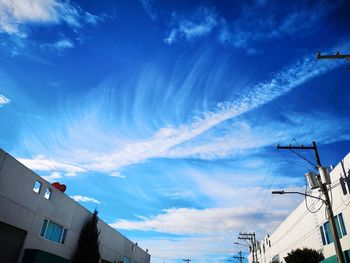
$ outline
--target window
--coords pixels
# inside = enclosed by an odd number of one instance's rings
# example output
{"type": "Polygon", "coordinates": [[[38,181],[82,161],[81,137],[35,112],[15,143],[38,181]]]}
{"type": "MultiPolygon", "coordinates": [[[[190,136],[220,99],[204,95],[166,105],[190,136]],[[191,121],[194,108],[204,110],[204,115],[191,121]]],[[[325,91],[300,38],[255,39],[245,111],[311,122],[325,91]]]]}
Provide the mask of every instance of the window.
{"type": "Polygon", "coordinates": [[[64,244],[67,232],[67,229],[47,219],[44,219],[40,234],[40,236],[52,241],[56,243],[64,244]]]}
{"type": "Polygon", "coordinates": [[[34,192],[39,194],[39,193],[41,189],[41,184],[42,186],[41,182],[37,181],[36,181],[34,186],[33,189],[34,192]]]}
{"type": "Polygon", "coordinates": [[[49,200],[51,196],[52,190],[50,188],[46,188],[45,194],[44,197],[45,199],[49,200]]]}
{"type": "MultiPolygon", "coordinates": [[[[333,238],[329,221],[326,221],[321,227],[320,225],[320,230],[322,238],[323,245],[327,245],[333,243],[333,238]]],[[[347,233],[344,222],[342,214],[342,212],[334,217],[338,234],[339,234],[339,238],[341,238],[346,235],[347,235],[347,233]]]]}

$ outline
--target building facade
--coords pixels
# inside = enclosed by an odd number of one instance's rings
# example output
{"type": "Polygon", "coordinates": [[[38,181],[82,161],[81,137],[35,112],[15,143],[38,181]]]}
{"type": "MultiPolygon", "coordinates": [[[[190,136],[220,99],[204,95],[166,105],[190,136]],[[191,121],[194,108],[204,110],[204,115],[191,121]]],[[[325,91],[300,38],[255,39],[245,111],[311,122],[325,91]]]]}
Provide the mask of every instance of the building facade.
{"type": "MultiPolygon", "coordinates": [[[[310,198],[306,198],[277,228],[271,235],[266,235],[264,239],[257,243],[258,263],[277,262],[283,262],[288,253],[298,248],[311,248],[322,252],[325,258],[324,262],[337,262],[329,221],[326,217],[325,206],[322,201],[310,198]]],[[[350,152],[339,164],[330,171],[331,184],[329,188],[329,192],[342,248],[345,254],[345,258],[346,262],[350,263],[350,237],[349,233],[350,229],[350,152]]],[[[317,188],[311,194],[315,196],[321,196],[317,188]]],[[[252,262],[252,255],[249,255],[249,262],[252,262]]]]}
{"type": "MultiPolygon", "coordinates": [[[[7,153],[0,149],[0,252],[1,262],[12,263],[56,262],[61,263],[69,262],[75,251],[82,227],[92,215],[88,210],[54,187],[48,182],[33,172],[7,153]]],[[[99,219],[98,226],[100,233],[100,251],[102,263],[115,263],[119,262],[130,263],[150,263],[150,255],[103,221],[99,219]]]]}

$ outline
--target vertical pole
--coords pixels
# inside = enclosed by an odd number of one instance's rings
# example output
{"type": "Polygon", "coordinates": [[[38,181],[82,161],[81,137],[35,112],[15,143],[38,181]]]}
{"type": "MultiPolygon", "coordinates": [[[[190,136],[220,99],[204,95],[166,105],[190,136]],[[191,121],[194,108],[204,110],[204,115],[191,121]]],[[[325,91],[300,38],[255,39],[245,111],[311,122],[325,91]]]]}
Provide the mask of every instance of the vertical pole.
{"type": "Polygon", "coordinates": [[[243,252],[239,251],[240,263],[244,262],[242,261],[243,257],[242,258],[242,253],[243,252]]]}
{"type": "MultiPolygon", "coordinates": [[[[333,237],[336,254],[338,262],[339,263],[345,263],[341,245],[337,229],[336,230],[336,225],[332,208],[328,192],[327,185],[322,183],[320,179],[319,179],[322,192],[323,192],[325,199],[326,209],[330,224],[333,237]]],[[[318,168],[322,167],[317,148],[315,142],[312,142],[314,149],[318,168]]]]}
{"type": "Polygon", "coordinates": [[[252,249],[252,251],[253,261],[251,262],[256,263],[255,256],[255,246],[253,237],[251,237],[252,249]]]}

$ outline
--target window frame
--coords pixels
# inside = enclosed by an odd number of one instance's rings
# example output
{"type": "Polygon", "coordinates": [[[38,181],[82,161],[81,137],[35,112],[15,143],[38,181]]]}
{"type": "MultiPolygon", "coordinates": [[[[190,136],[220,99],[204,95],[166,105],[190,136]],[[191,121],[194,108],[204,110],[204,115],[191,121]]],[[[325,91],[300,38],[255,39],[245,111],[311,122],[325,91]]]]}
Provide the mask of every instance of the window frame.
{"type": "Polygon", "coordinates": [[[40,180],[35,180],[35,182],[32,191],[33,189],[33,192],[39,195],[41,191],[42,187],[42,182],[38,181],[40,180]],[[38,191],[35,190],[37,185],[39,185],[38,191]]]}
{"type": "Polygon", "coordinates": [[[67,236],[68,228],[65,227],[47,218],[44,218],[42,223],[40,231],[39,236],[44,239],[52,242],[56,244],[59,244],[64,245],[67,236]],[[60,235],[59,242],[57,242],[54,240],[50,239],[46,237],[47,231],[50,224],[50,223],[61,228],[62,228],[61,234],[60,235]]]}
{"type": "MultiPolygon", "coordinates": [[[[330,227],[330,223],[328,219],[327,221],[322,224],[319,228],[321,235],[323,246],[325,246],[333,243],[334,242],[331,231],[330,227]]],[[[347,231],[345,225],[343,217],[342,212],[335,216],[334,215],[335,225],[336,223],[336,228],[338,232],[339,236],[340,239],[347,235],[347,231]]]]}
{"type": "Polygon", "coordinates": [[[52,195],[53,190],[50,188],[48,187],[47,186],[44,194],[44,198],[47,200],[50,200],[52,195]]]}

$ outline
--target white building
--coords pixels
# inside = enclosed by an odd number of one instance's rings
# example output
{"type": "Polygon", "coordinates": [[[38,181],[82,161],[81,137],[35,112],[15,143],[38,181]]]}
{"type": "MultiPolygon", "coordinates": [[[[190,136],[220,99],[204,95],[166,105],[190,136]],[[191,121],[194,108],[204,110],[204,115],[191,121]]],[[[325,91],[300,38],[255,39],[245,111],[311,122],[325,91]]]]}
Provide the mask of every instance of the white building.
{"type": "MultiPolygon", "coordinates": [[[[91,216],[89,211],[66,195],[55,188],[48,182],[26,167],[4,151],[0,149],[0,262],[9,263],[48,263],[68,263],[75,251],[82,227],[91,216]]],[[[100,219],[97,227],[100,231],[100,243],[101,263],[123,262],[128,263],[150,263],[150,255],[100,219]]]]}
{"type": "MultiPolygon", "coordinates": [[[[306,247],[322,251],[325,258],[324,263],[337,262],[329,221],[326,219],[325,206],[322,201],[315,199],[307,198],[307,203],[304,201],[283,221],[271,235],[267,235],[258,245],[258,263],[277,262],[284,262],[284,257],[294,249],[306,247]]],[[[350,160],[350,152],[330,173],[332,183],[329,192],[340,238],[342,248],[345,253],[345,258],[346,262],[350,262],[349,256],[350,256],[350,160]]],[[[319,192],[316,188],[311,194],[315,196],[319,196],[319,192]]],[[[249,255],[249,262],[252,262],[252,255],[249,255]]],[[[283,198],[282,195],[277,198],[283,198]]]]}

